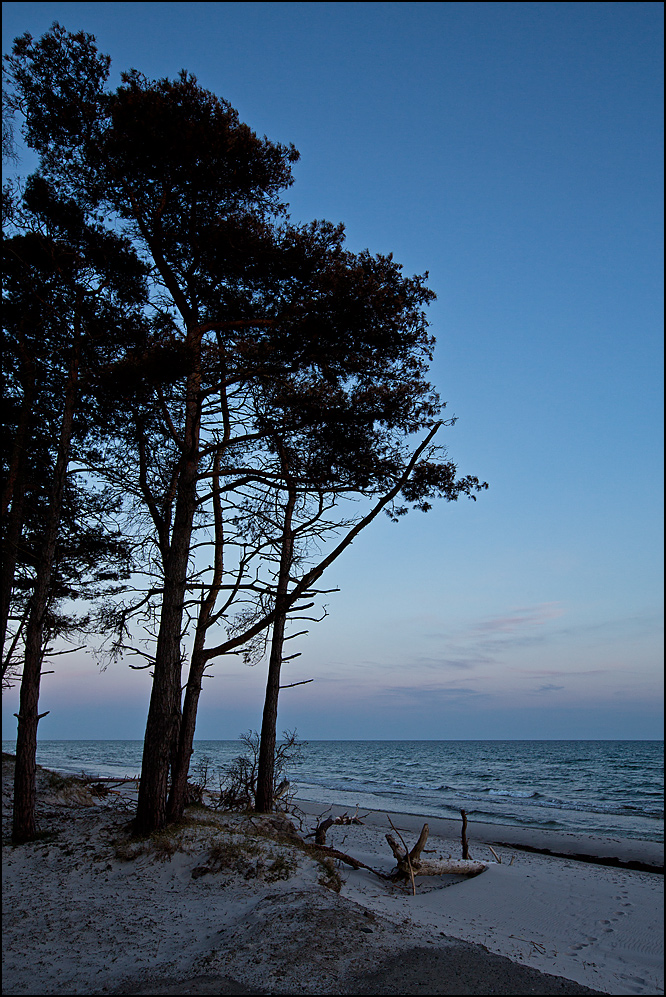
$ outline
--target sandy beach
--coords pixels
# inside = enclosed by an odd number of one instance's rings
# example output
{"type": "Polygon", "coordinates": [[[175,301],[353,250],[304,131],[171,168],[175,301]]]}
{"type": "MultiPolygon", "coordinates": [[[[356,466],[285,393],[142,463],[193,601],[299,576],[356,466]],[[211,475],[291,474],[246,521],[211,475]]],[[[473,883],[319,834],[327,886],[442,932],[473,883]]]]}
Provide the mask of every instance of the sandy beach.
{"type": "MultiPolygon", "coordinates": [[[[494,825],[468,825],[470,855],[487,866],[477,877],[444,876],[416,877],[416,890],[302,850],[286,820],[191,808],[183,825],[148,840],[132,840],[127,832],[133,804],[131,783],[103,796],[92,795],[88,786],[62,783],[39,769],[39,822],[44,838],[17,848],[6,843],[11,813],[11,762],[4,760],[3,777],[3,993],[10,994],[654,994],[663,993],[663,874],[650,870],[663,866],[663,846],[637,841],[539,833],[494,825]]],[[[371,813],[358,825],[332,826],[326,843],[387,874],[396,864],[384,835],[391,830],[387,814],[371,813]]],[[[429,818],[428,858],[460,858],[460,823],[429,818]]],[[[294,824],[302,837],[311,831],[325,808],[302,800],[294,824]]],[[[416,815],[389,815],[410,848],[425,820],[416,815]]]]}

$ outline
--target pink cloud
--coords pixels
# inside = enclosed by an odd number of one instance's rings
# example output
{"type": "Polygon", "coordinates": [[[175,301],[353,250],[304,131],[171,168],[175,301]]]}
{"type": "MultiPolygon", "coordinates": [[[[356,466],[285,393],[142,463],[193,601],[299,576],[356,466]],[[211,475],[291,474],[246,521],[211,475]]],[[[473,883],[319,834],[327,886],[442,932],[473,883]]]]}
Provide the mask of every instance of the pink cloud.
{"type": "Polygon", "coordinates": [[[479,623],[471,628],[471,632],[485,636],[503,633],[514,633],[523,629],[542,626],[549,622],[562,616],[564,611],[558,602],[549,602],[530,607],[524,607],[516,608],[511,615],[496,617],[479,623]]]}

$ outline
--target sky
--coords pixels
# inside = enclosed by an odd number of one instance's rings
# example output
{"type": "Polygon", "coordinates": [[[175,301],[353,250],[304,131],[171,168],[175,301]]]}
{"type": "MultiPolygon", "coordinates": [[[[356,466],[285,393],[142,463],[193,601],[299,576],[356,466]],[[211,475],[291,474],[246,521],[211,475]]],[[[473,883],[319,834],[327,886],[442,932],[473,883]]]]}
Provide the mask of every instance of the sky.
{"type": "MultiPolygon", "coordinates": [[[[458,423],[440,434],[461,474],[475,474],[491,486],[474,502],[462,499],[393,522],[376,520],[327,573],[328,617],[297,643],[301,656],[285,666],[285,681],[315,680],[281,694],[279,729],[296,728],[304,739],[351,738],[422,739],[663,738],[662,49],[662,3],[401,3],[3,3],[3,54],[25,30],[38,38],[56,19],[70,31],[89,31],[112,60],[112,86],[130,66],[155,79],[188,70],[208,89],[229,101],[254,131],[301,151],[288,197],[292,219],[344,221],[350,249],[393,254],[407,274],[427,272],[437,299],[428,312],[437,347],[430,377],[458,423]]],[[[42,684],[40,738],[142,738],[148,706],[149,677],[120,663],[100,672],[91,654],[60,656],[42,684]]],[[[266,667],[226,657],[203,686],[197,736],[226,739],[260,726],[266,667]]],[[[15,736],[15,691],[3,703],[4,738],[15,736]]]]}

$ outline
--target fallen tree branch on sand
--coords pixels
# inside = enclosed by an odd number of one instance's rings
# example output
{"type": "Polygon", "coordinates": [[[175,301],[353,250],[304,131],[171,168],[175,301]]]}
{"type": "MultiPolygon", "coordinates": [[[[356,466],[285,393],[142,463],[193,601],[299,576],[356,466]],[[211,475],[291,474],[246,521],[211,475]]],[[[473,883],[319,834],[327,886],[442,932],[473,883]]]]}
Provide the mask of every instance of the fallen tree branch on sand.
{"type": "Polygon", "coordinates": [[[365,869],[382,879],[387,880],[393,879],[391,875],[381,872],[353,857],[330,846],[320,845],[315,843],[309,844],[308,842],[305,849],[318,856],[324,856],[339,860],[355,869],[365,869]]]}

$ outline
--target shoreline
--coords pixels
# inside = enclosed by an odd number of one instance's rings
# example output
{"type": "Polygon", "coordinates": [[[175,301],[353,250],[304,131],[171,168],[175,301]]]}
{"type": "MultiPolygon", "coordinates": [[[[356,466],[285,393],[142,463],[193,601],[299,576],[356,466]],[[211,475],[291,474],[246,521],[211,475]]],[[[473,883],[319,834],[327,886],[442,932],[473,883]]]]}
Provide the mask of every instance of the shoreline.
{"type": "MultiPolygon", "coordinates": [[[[607,866],[664,874],[664,843],[641,839],[590,835],[577,832],[555,831],[476,821],[468,816],[468,840],[487,844],[607,866]]],[[[423,823],[427,821],[431,832],[452,840],[460,837],[461,820],[405,812],[372,810],[362,812],[368,814],[367,822],[386,824],[386,812],[413,831],[419,832],[423,823]]],[[[297,797],[294,802],[309,814],[318,815],[328,805],[297,797]]],[[[331,812],[345,812],[343,805],[332,805],[331,812]]],[[[353,812],[351,807],[346,812],[353,812]]]]}
{"type": "MultiPolygon", "coordinates": [[[[534,750],[521,749],[515,765],[509,742],[501,742],[497,750],[487,748],[496,742],[472,742],[448,748],[445,741],[433,752],[423,752],[430,742],[396,742],[396,753],[390,750],[392,742],[349,742],[305,741],[302,762],[287,773],[297,798],[346,807],[360,804],[364,809],[418,814],[458,821],[460,806],[465,808],[470,820],[509,827],[504,842],[520,844],[512,833],[575,834],[663,843],[663,743],[629,744],[586,741],[537,742],[534,750]],[[587,778],[563,781],[563,759],[583,762],[587,778]],[[474,762],[469,773],[462,763],[468,756],[473,763],[479,753],[489,767],[485,777],[474,762]],[[391,761],[402,766],[378,775],[385,749],[391,761]],[[535,770],[535,759],[544,761],[545,770],[535,770]],[[617,780],[609,774],[619,765],[621,773],[617,780]],[[464,750],[457,768],[452,766],[460,750],[464,750]]],[[[95,776],[134,776],[141,767],[140,741],[127,742],[43,741],[44,765],[75,775],[83,769],[95,776]]],[[[195,742],[194,773],[198,760],[207,759],[212,774],[229,763],[234,751],[242,751],[240,743],[229,740],[195,742]]]]}
{"type": "MultiPolygon", "coordinates": [[[[527,824],[505,823],[499,821],[477,820],[468,813],[469,824],[474,826],[479,841],[568,858],[573,857],[583,861],[644,871],[664,872],[664,841],[623,835],[619,832],[613,836],[580,830],[569,831],[559,828],[548,829],[527,824]]],[[[389,808],[359,808],[370,814],[385,815],[387,812],[405,819],[426,820],[433,826],[441,826],[441,832],[454,837],[461,819],[420,811],[389,808]]],[[[53,771],[65,777],[83,777],[96,782],[117,784],[138,782],[140,775],[111,776],[80,768],[55,768],[49,767],[47,771],[53,771]]],[[[305,805],[313,815],[331,807],[339,811],[355,809],[357,803],[315,800],[297,794],[293,800],[298,806],[305,805]]],[[[13,758],[13,754],[3,751],[4,757],[13,758]]]]}
{"type": "MultiPolygon", "coordinates": [[[[663,990],[663,880],[653,873],[576,860],[582,836],[566,835],[567,857],[529,851],[530,843],[505,845],[502,825],[468,824],[470,854],[487,865],[479,876],[415,876],[415,891],[383,880],[366,869],[322,862],[275,831],[275,818],[192,808],[184,824],[143,841],[128,838],[127,827],[135,797],[131,788],[96,799],[85,786],[50,788],[48,770],[39,770],[39,824],[53,836],[22,846],[3,845],[4,951],[3,993],[12,994],[394,994],[661,994],[663,990]]],[[[390,827],[385,813],[372,812],[358,825],[332,825],[326,843],[385,874],[395,865],[384,836],[390,827]]],[[[426,848],[435,858],[460,857],[460,821],[392,813],[391,818],[410,848],[426,821],[431,829],[426,848]]],[[[342,814],[344,809],[300,800],[302,837],[312,830],[321,813],[342,814]]],[[[590,854],[623,844],[635,855],[636,841],[591,840],[586,847],[590,854]]],[[[2,785],[5,821],[11,786],[2,785]]],[[[12,766],[3,758],[3,773],[12,766]]]]}

